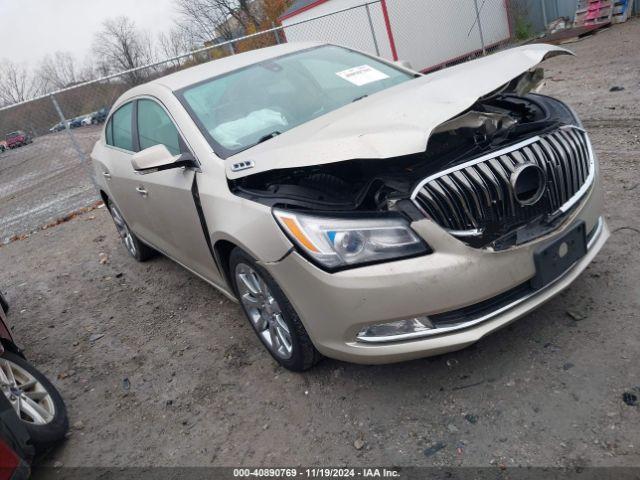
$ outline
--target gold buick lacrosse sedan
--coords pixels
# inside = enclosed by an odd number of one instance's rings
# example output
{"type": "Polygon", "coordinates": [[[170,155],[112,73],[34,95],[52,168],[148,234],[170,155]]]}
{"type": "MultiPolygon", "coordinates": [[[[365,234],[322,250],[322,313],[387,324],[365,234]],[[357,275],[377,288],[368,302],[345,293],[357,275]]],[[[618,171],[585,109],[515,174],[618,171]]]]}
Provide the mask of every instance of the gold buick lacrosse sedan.
{"type": "Polygon", "coordinates": [[[542,77],[538,64],[549,57],[571,53],[550,45],[530,45],[511,49],[424,76],[401,65],[339,46],[307,43],[281,45],[224,58],[175,73],[129,90],[116,101],[91,156],[98,186],[128,253],[141,262],[160,251],[238,302],[266,349],[282,366],[298,372],[312,367],[322,355],[357,363],[385,363],[423,357],[463,348],[533,310],[569,286],[593,259],[610,235],[602,214],[602,194],[598,163],[584,128],[570,107],[555,99],[535,93],[542,77]]]}

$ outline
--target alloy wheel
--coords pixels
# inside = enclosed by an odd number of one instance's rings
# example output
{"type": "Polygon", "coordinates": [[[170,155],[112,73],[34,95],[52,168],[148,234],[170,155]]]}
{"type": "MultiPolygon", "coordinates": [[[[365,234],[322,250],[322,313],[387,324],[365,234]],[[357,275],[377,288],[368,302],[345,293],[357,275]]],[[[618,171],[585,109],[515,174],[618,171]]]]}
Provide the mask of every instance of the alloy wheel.
{"type": "Polygon", "coordinates": [[[125,246],[131,255],[135,257],[137,252],[133,237],[124,219],[116,206],[112,202],[110,206],[110,211],[116,227],[117,231],[123,242],[125,246]]]}
{"type": "Polygon", "coordinates": [[[55,417],[55,406],[50,394],[37,379],[26,370],[18,365],[4,358],[0,358],[0,388],[14,409],[18,417],[24,422],[36,425],[44,425],[50,422],[55,417]]]}
{"type": "Polygon", "coordinates": [[[282,310],[266,283],[259,273],[247,264],[241,263],[236,266],[235,273],[235,278],[240,299],[256,331],[271,352],[278,357],[286,360],[292,357],[293,348],[290,330],[284,319],[282,310]]]}

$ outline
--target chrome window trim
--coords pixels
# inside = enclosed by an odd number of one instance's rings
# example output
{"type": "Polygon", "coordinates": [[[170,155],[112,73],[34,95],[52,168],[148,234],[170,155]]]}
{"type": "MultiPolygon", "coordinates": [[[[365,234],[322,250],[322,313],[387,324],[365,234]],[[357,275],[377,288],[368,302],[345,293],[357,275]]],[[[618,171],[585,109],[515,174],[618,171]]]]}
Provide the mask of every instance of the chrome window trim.
{"type": "MultiPolygon", "coordinates": [[[[201,168],[202,164],[195,154],[193,149],[178,124],[169,110],[159,98],[149,94],[141,94],[132,97],[123,102],[115,111],[111,112],[108,118],[105,122],[105,126],[102,130],[102,138],[104,147],[132,155],[138,152],[130,151],[113,145],[109,145],[106,140],[106,127],[109,121],[111,121],[112,116],[123,106],[129,103],[136,102],[139,100],[149,100],[158,104],[166,113],[179,134],[180,138],[190,151],[201,168]]],[[[135,132],[137,135],[137,124],[135,127],[135,132]]],[[[137,108],[137,105],[133,108],[137,108]]]]}
{"type": "MultiPolygon", "coordinates": [[[[392,343],[409,340],[413,340],[452,332],[468,328],[490,320],[503,313],[543,293],[555,285],[569,274],[580,260],[578,260],[559,277],[544,287],[528,294],[479,318],[448,327],[438,328],[431,330],[404,334],[393,336],[383,336],[377,337],[357,336],[356,341],[371,344],[392,343]]],[[[591,249],[602,233],[604,225],[603,217],[599,217],[594,233],[587,246],[587,251],[591,249]]]]}
{"type": "MultiPolygon", "coordinates": [[[[410,197],[415,206],[426,216],[429,217],[417,200],[420,190],[426,185],[434,180],[457,171],[462,170],[470,166],[478,164],[518,150],[539,141],[542,137],[539,135],[535,136],[510,146],[487,154],[480,157],[452,167],[436,173],[422,180],[415,188],[410,197]]],[[[583,184],[576,193],[554,212],[551,213],[552,215],[558,213],[565,213],[571,209],[585,194],[589,190],[593,183],[595,178],[595,158],[590,139],[585,129],[577,126],[569,125],[563,125],[557,130],[569,130],[574,129],[583,133],[586,138],[587,149],[589,157],[589,173],[583,184]]],[[[482,234],[482,230],[477,229],[456,231],[444,229],[449,233],[455,236],[462,237],[477,236],[482,234]]]]}
{"type": "MultiPolygon", "coordinates": [[[[116,151],[130,155],[132,155],[137,152],[131,150],[125,149],[121,147],[107,143],[106,130],[107,126],[113,121],[113,116],[121,109],[131,103],[133,103],[133,100],[128,100],[121,103],[115,110],[111,111],[102,129],[101,138],[103,141],[103,145],[105,148],[112,149],[116,151]]],[[[133,120],[132,123],[132,137],[135,132],[133,128],[133,120]]],[[[132,111],[132,120],[133,118],[133,109],[132,111]]],[[[133,105],[132,108],[136,108],[133,105]]],[[[112,134],[112,140],[113,138],[113,132],[112,134]]]]}
{"type": "Polygon", "coordinates": [[[112,145],[110,145],[105,142],[103,146],[106,148],[117,151],[118,152],[130,155],[130,156],[136,153],[136,152],[124,149],[123,148],[112,145]]]}
{"type": "MultiPolygon", "coordinates": [[[[164,111],[167,115],[171,121],[182,141],[187,147],[194,156],[199,165],[202,166],[202,164],[193,152],[195,151],[191,146],[182,130],[179,126],[172,114],[162,101],[161,99],[152,95],[148,94],[141,94],[131,98],[137,101],[138,100],[147,100],[152,101],[159,105],[164,111]]],[[[137,131],[137,125],[136,128],[137,131]]]]}

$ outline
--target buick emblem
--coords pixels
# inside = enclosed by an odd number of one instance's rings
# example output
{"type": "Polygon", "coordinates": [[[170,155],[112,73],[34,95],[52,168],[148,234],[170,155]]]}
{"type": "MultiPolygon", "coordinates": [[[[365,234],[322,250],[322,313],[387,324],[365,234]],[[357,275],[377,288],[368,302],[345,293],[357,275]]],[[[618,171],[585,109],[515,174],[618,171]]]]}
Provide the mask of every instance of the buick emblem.
{"type": "Polygon", "coordinates": [[[531,163],[518,165],[515,170],[511,175],[510,180],[514,197],[519,204],[524,206],[528,205],[532,205],[538,202],[544,194],[546,189],[546,173],[538,166],[531,163]]]}

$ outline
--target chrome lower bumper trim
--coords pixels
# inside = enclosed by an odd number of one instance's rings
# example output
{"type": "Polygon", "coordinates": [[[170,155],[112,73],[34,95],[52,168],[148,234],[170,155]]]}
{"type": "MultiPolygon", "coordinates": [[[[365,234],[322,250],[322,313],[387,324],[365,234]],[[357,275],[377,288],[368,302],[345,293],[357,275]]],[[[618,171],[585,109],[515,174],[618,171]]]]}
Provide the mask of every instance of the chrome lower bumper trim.
{"type": "MultiPolygon", "coordinates": [[[[420,339],[424,338],[448,333],[468,328],[490,320],[511,309],[541,294],[551,288],[568,275],[572,271],[576,264],[573,264],[560,276],[552,282],[540,289],[523,296],[514,301],[478,318],[471,320],[440,328],[412,333],[389,336],[372,337],[358,336],[357,341],[364,343],[386,343],[420,339]]],[[[587,247],[587,251],[591,249],[602,233],[604,226],[604,219],[600,217],[588,242],[587,247]]]]}

